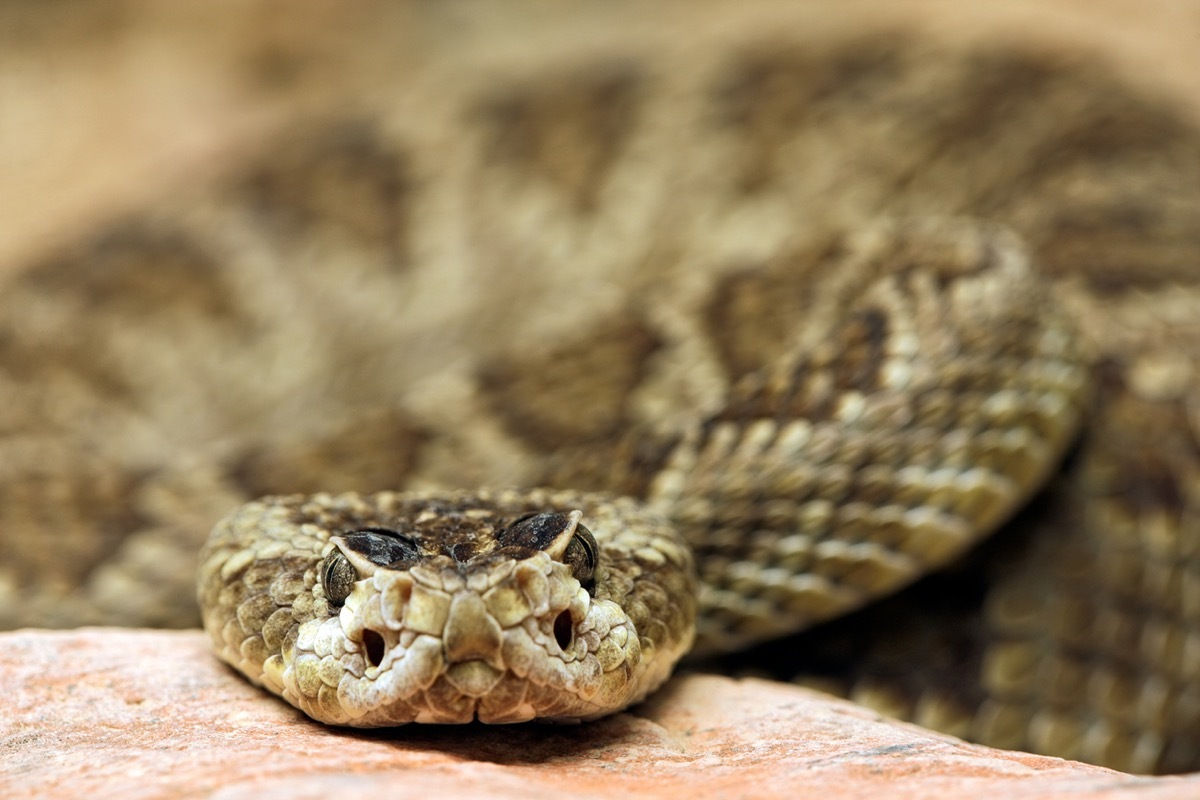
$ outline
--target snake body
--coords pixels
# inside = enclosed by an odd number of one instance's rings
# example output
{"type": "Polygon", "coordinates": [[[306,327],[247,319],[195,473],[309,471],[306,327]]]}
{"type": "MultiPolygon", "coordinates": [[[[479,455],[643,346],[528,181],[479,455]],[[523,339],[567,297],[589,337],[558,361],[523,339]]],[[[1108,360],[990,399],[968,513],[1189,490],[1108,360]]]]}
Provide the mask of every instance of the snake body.
{"type": "MultiPolygon", "coordinates": [[[[642,504],[536,491],[465,495],[320,495],[253,502],[217,526],[201,558],[198,601],[218,655],[320,721],[363,726],[431,722],[587,719],[621,710],[660,684],[694,638],[696,598],[689,543],[701,561],[699,650],[725,650],[810,626],[890,592],[950,560],[993,529],[1036,488],[1055,465],[1077,428],[1087,382],[1087,366],[1012,234],[966,221],[884,226],[814,288],[824,303],[777,360],[744,376],[711,414],[650,419],[609,443],[559,441],[543,478],[592,491],[643,485],[642,504]],[[567,545],[579,529],[589,538],[584,573],[567,545]],[[752,551],[754,570],[742,566],[752,551]]],[[[547,387],[545,402],[562,401],[547,387]]]]}
{"type": "MultiPolygon", "coordinates": [[[[202,559],[199,598],[217,652],[254,679],[337,725],[411,719],[585,717],[620,707],[647,693],[687,646],[699,659],[734,651],[738,667],[832,686],[880,710],[986,744],[1091,761],[1134,772],[1200,769],[1200,127],[1153,74],[1119,75],[1113,63],[1027,26],[1018,40],[815,17],[808,3],[659,3],[603,13],[594,4],[509,3],[476,19],[457,4],[394,4],[270,32],[255,18],[238,47],[169,47],[143,36],[150,62],[102,55],[94,63],[155,63],[201,52],[204,78],[224,79],[264,128],[195,112],[210,158],[179,177],[131,172],[128,195],[106,155],[89,160],[117,196],[144,198],[119,215],[102,208],[0,268],[0,627],[75,625],[196,626],[196,555],[222,516],[202,559]],[[447,520],[473,519],[479,543],[396,510],[418,498],[442,498],[447,520]],[[652,581],[682,537],[695,565],[694,593],[652,581]],[[526,531],[509,578],[471,577],[526,531]],[[590,531],[597,561],[587,576],[576,545],[551,534],[590,531]],[[436,596],[418,629],[393,600],[436,596]],[[845,646],[834,623],[869,633],[861,650],[845,646]],[[831,650],[782,636],[812,625],[831,650]]],[[[64,58],[2,47],[8,132],[50,146],[79,121],[37,130],[56,91],[20,80],[168,17],[134,13],[87,26],[58,25],[56,16],[29,43],[59,41],[64,58]]],[[[60,191],[28,190],[16,205],[49,204],[60,191]]],[[[186,22],[174,35],[221,36],[186,22]]]]}

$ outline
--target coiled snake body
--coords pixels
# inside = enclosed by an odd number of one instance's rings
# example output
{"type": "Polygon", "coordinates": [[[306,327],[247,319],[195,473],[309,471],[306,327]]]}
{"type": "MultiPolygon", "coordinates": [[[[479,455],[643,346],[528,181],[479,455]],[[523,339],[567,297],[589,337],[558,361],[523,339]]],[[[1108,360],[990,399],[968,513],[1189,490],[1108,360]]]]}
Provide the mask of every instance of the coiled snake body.
{"type": "Polygon", "coordinates": [[[204,622],[222,658],[318,720],[351,725],[590,718],[620,710],[658,686],[694,639],[696,585],[688,543],[700,558],[699,649],[726,649],[806,627],[887,593],[959,554],[1009,515],[1055,466],[1078,424],[1088,373],[1069,330],[1054,313],[1014,236],[981,225],[957,221],[882,227],[816,288],[824,306],[776,361],[746,375],[711,414],[648,420],[611,444],[562,442],[543,479],[593,490],[619,490],[636,477],[647,512],[630,499],[547,491],[275,497],[247,505],[217,526],[202,556],[198,591],[204,622]],[[753,549],[753,571],[742,559],[753,549]]]}

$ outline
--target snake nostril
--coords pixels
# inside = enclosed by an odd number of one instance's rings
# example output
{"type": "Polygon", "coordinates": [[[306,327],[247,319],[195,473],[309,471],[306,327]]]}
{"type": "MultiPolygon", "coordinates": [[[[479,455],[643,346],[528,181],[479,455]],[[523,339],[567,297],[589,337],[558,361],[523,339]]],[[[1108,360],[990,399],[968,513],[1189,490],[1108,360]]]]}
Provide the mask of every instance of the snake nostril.
{"type": "Polygon", "coordinates": [[[362,640],[368,661],[372,666],[377,667],[381,664],[384,656],[386,647],[383,637],[375,631],[370,629],[364,629],[362,636],[362,640]]]}
{"type": "Polygon", "coordinates": [[[565,650],[573,643],[573,624],[569,610],[563,610],[556,618],[553,626],[554,636],[561,650],[565,650]]]}

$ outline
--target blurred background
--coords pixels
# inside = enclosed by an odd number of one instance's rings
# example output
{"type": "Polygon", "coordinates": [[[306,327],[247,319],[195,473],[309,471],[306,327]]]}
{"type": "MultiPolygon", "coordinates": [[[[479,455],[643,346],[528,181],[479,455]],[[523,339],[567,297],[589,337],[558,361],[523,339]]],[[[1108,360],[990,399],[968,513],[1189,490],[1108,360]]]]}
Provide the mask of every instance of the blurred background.
{"type": "Polygon", "coordinates": [[[1097,54],[1122,76],[1176,102],[1181,113],[1200,118],[1200,4],[1191,0],[996,0],[966,4],[948,0],[813,2],[727,2],[670,0],[651,5],[632,2],[413,2],[217,0],[200,5],[136,0],[90,3],[85,0],[5,0],[0,6],[0,269],[13,267],[111,215],[166,196],[176,188],[222,168],[236,151],[248,151],[298,115],[339,105],[353,106],[432,64],[471,58],[481,50],[528,49],[565,37],[637,36],[640,29],[667,25],[685,40],[697,28],[746,25],[762,15],[778,17],[780,31],[819,37],[823,31],[910,28],[949,41],[1016,40],[1097,54]]]}

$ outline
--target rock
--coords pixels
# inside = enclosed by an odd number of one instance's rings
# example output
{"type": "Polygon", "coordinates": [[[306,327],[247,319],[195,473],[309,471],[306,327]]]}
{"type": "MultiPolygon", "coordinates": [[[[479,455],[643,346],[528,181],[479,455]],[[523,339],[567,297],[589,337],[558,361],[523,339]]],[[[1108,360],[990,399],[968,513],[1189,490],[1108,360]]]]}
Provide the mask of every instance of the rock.
{"type": "Polygon", "coordinates": [[[788,685],[701,675],[678,677],[648,703],[606,720],[581,726],[425,727],[364,731],[323,727],[249,684],[211,655],[203,633],[116,629],[65,631],[26,630],[0,634],[0,675],[9,689],[0,723],[0,797],[170,797],[183,796],[321,798],[381,797],[399,792],[424,797],[548,798],[578,800],[621,793],[631,796],[776,796],[958,798],[988,794],[1014,798],[1188,798],[1200,796],[1200,775],[1177,778],[1145,778],[1046,757],[988,749],[884,718],[847,702],[788,685]]]}

